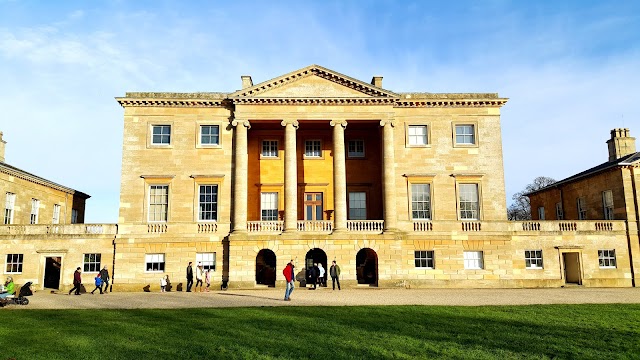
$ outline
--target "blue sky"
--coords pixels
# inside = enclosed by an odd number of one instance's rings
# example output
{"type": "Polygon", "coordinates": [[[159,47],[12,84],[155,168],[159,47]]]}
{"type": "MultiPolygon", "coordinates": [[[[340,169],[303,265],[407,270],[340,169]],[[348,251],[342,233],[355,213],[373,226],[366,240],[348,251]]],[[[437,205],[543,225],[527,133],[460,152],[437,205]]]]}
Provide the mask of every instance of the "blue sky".
{"type": "Polygon", "coordinates": [[[92,195],[87,208],[86,222],[116,222],[118,214],[123,111],[113,98],[131,91],[233,91],[241,87],[240,75],[252,75],[254,84],[314,63],[368,82],[374,74],[384,76],[384,88],[400,92],[497,92],[511,101],[502,109],[502,130],[507,200],[537,176],[550,176],[559,180],[607,160],[606,141],[612,128],[627,126],[635,137],[640,135],[640,1],[459,1],[448,5],[440,1],[262,1],[258,2],[200,1],[38,1],[0,0],[0,128],[7,142],[6,163],[92,195]]]}

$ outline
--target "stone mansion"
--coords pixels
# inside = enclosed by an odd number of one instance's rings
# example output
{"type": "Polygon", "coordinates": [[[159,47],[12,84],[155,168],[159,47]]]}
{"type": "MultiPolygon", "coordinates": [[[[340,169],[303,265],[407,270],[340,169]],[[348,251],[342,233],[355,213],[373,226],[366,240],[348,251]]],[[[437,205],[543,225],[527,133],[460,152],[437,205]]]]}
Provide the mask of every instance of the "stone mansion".
{"type": "MultiPolygon", "coordinates": [[[[182,290],[187,262],[200,262],[214,273],[214,287],[223,283],[230,288],[283,287],[282,268],[292,259],[296,260],[298,281],[305,282],[305,269],[316,261],[327,267],[334,259],[342,268],[341,280],[346,286],[413,287],[557,287],[573,284],[588,286],[634,286],[640,267],[640,240],[638,236],[638,193],[625,191],[639,183],[637,174],[626,178],[620,199],[609,204],[617,216],[591,216],[579,219],[568,216],[551,220],[507,221],[500,118],[500,108],[508,102],[494,93],[405,93],[386,90],[376,75],[369,84],[315,64],[255,85],[250,76],[242,76],[242,89],[234,92],[188,93],[130,93],[116,99],[125,111],[119,219],[117,224],[81,224],[87,195],[40,178],[0,161],[0,192],[6,197],[4,225],[0,226],[0,256],[5,276],[11,274],[18,283],[33,281],[37,288],[70,288],[73,270],[79,265],[90,274],[106,264],[114,275],[113,291],[158,290],[160,278],[167,273],[176,290],[182,290]],[[82,215],[55,218],[54,212],[69,207],[69,197],[75,198],[82,215]],[[34,221],[34,211],[41,216],[34,221]]],[[[635,154],[635,143],[628,133],[616,132],[614,141],[632,144],[623,151],[610,146],[614,160],[635,154]]],[[[638,168],[640,161],[637,156],[623,168],[638,168]]],[[[581,187],[576,196],[588,197],[589,187],[581,187]]]]}

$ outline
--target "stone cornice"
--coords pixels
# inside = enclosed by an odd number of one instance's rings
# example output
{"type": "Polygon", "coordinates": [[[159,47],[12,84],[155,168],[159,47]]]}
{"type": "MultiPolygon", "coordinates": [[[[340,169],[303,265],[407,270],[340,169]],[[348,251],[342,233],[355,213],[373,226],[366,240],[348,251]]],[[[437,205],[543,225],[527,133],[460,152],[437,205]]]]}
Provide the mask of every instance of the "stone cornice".
{"type": "Polygon", "coordinates": [[[447,107],[451,108],[468,107],[503,107],[509,99],[492,99],[472,100],[468,99],[462,100],[443,100],[411,99],[399,99],[393,106],[397,108],[438,108],[447,107]]]}
{"type": "Polygon", "coordinates": [[[231,98],[234,104],[276,105],[354,105],[394,105],[398,98],[317,98],[282,98],[276,97],[272,98],[250,97],[231,98]]]}
{"type": "Polygon", "coordinates": [[[229,106],[229,102],[224,99],[215,100],[195,99],[171,99],[149,98],[115,98],[122,107],[177,107],[206,108],[224,108],[229,106]]]}
{"type": "Polygon", "coordinates": [[[14,167],[5,163],[0,163],[0,173],[4,173],[17,178],[64,192],[69,194],[78,196],[86,199],[90,198],[90,195],[84,193],[61,185],[39,177],[14,167]]]}

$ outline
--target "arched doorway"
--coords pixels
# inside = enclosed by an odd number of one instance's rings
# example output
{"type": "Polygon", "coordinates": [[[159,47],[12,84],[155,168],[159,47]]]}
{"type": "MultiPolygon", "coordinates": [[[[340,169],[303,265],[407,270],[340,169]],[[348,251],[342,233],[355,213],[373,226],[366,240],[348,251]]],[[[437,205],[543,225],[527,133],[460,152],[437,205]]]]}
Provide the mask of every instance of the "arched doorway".
{"type": "Polygon", "coordinates": [[[371,286],[378,286],[378,262],[377,255],[375,251],[369,248],[363,248],[357,253],[356,258],[356,271],[358,284],[367,284],[371,286]]]}
{"type": "Polygon", "coordinates": [[[261,285],[266,285],[270,287],[275,287],[276,273],[276,255],[272,250],[268,249],[261,249],[256,258],[256,284],[261,285]]]}
{"type": "Polygon", "coordinates": [[[314,263],[320,264],[324,267],[325,271],[325,281],[326,279],[328,270],[327,263],[327,256],[323,249],[315,248],[308,251],[305,257],[305,277],[306,281],[309,281],[309,279],[306,275],[309,273],[309,269],[312,267],[314,263]]]}

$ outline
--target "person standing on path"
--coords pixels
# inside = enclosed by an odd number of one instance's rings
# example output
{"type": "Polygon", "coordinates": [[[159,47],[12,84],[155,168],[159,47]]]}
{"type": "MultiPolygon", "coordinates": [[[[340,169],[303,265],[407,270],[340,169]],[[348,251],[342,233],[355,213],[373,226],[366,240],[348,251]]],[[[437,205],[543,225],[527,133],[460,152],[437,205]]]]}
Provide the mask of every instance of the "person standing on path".
{"type": "MultiPolygon", "coordinates": [[[[108,270],[106,265],[105,265],[99,274],[101,278],[102,282],[105,286],[104,289],[104,293],[106,293],[108,291],[109,283],[110,278],[108,270]]],[[[101,288],[101,290],[101,295],[103,292],[101,288]]]]}
{"type": "Polygon", "coordinates": [[[339,275],[340,277],[340,267],[337,265],[335,260],[334,260],[331,267],[330,268],[329,273],[332,278],[333,290],[335,290],[336,283],[337,281],[338,288],[340,291],[339,275]]]}
{"type": "Polygon", "coordinates": [[[324,287],[326,287],[326,276],[325,278],[326,272],[322,264],[323,263],[318,263],[319,276],[318,280],[319,286],[324,287]]]}
{"type": "Polygon", "coordinates": [[[168,275],[166,275],[162,277],[160,281],[161,291],[161,292],[165,292],[166,291],[166,287],[168,282],[168,275]]]}
{"type": "Polygon", "coordinates": [[[100,273],[98,273],[94,279],[95,283],[95,287],[91,292],[92,296],[96,290],[100,290],[100,294],[103,294],[102,287],[102,279],[100,273]]]}
{"type": "Polygon", "coordinates": [[[186,270],[187,288],[186,292],[191,292],[191,288],[193,285],[193,273],[192,262],[189,262],[186,270]]]}
{"type": "Polygon", "coordinates": [[[319,273],[319,270],[317,266],[317,263],[314,263],[312,267],[309,269],[309,273],[310,283],[314,284],[313,285],[313,288],[308,289],[310,290],[315,290],[317,286],[317,282],[319,273]]]}
{"type": "Polygon", "coordinates": [[[283,271],[283,275],[284,275],[287,282],[286,287],[284,301],[290,301],[290,297],[295,287],[294,284],[295,279],[294,264],[294,260],[292,259],[286,266],[284,270],[283,271]]]}
{"type": "Polygon", "coordinates": [[[74,273],[74,278],[73,283],[74,287],[70,290],[68,294],[71,295],[71,294],[75,289],[75,295],[81,295],[80,292],[81,287],[82,283],[81,276],[81,268],[77,267],[76,271],[74,273]]]}
{"type": "Polygon", "coordinates": [[[211,269],[207,269],[205,273],[205,280],[206,288],[206,292],[209,292],[209,290],[211,279],[211,269]]]}
{"type": "Polygon", "coordinates": [[[196,270],[196,279],[195,290],[197,293],[198,289],[198,285],[200,288],[199,292],[202,292],[203,280],[203,268],[202,263],[198,263],[196,270]]]}

